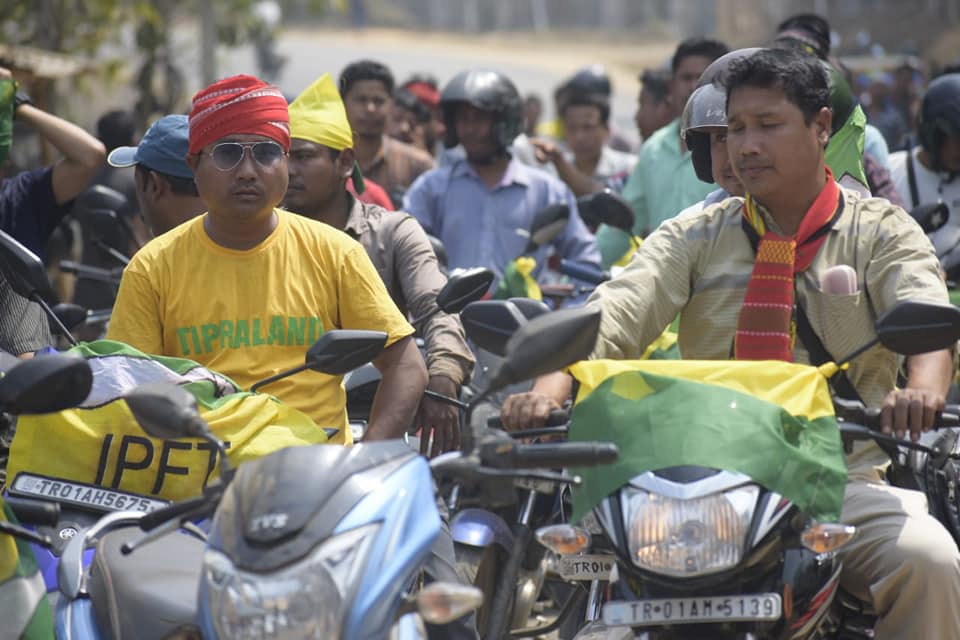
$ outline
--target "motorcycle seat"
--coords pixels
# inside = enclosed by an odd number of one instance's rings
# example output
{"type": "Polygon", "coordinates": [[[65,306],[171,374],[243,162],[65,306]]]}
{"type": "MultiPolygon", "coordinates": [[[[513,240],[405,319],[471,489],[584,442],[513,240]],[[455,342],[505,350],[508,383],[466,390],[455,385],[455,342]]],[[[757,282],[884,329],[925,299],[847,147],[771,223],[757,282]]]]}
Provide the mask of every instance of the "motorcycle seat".
{"type": "Polygon", "coordinates": [[[190,535],[180,532],[174,532],[149,543],[125,556],[119,550],[124,542],[137,540],[144,535],[137,527],[129,527],[110,532],[99,539],[91,568],[88,589],[98,627],[106,638],[120,639],[157,640],[170,636],[178,629],[193,625],[196,617],[198,589],[205,543],[190,535]]]}

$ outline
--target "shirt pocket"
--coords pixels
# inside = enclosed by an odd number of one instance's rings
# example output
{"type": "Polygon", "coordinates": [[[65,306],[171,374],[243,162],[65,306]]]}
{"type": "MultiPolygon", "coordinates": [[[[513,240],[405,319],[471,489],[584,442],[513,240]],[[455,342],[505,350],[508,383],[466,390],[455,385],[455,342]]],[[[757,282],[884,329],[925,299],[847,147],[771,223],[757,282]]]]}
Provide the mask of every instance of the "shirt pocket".
{"type": "Polygon", "coordinates": [[[817,334],[832,357],[837,358],[846,357],[872,339],[875,335],[874,321],[868,298],[863,290],[850,294],[830,294],[819,292],[816,297],[815,310],[815,318],[810,318],[812,322],[817,322],[817,334]]]}

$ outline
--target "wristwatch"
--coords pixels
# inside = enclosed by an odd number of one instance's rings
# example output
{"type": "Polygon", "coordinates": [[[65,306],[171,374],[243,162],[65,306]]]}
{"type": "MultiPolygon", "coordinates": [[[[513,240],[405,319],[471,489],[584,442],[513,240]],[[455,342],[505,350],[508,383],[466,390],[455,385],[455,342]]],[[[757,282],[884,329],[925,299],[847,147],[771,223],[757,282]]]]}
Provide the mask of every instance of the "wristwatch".
{"type": "Polygon", "coordinates": [[[14,113],[21,106],[25,104],[33,105],[33,102],[29,95],[23,92],[17,91],[14,97],[14,113]]]}

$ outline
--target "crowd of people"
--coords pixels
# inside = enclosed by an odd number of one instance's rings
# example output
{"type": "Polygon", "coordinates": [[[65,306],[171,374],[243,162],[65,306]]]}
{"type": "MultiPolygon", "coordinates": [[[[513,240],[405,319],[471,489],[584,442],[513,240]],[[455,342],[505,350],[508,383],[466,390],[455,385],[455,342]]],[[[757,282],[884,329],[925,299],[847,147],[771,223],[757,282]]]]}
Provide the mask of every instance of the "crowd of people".
{"type": "MultiPolygon", "coordinates": [[[[41,257],[78,196],[94,183],[123,193],[142,241],[123,273],[106,336],[152,354],[191,358],[244,386],[303,362],[304,339],[334,328],[379,330],[387,334],[387,347],[373,363],[383,375],[370,418],[366,440],[397,438],[410,429],[421,430],[424,453],[435,454],[461,446],[458,410],[423,395],[426,389],[455,398],[474,371],[476,358],[456,317],[434,311],[445,278],[428,234],[444,244],[448,269],[487,267],[500,279],[527,247],[533,217],[547,206],[565,202],[571,213],[563,231],[533,253],[535,278],[558,278],[548,267],[555,257],[602,269],[627,262],[627,267],[586,301],[603,311],[595,358],[636,359],[679,316],[680,353],[692,359],[777,359],[817,364],[850,351],[872,335],[874,320],[902,299],[949,300],[937,253],[952,250],[947,231],[930,242],[904,209],[943,200],[956,227],[960,220],[960,74],[947,72],[920,89],[917,69],[908,66],[866,84],[831,55],[829,25],[819,16],[801,15],[785,20],[761,48],[733,51],[713,38],[681,41],[667,65],[640,74],[636,124],[643,142],[635,150],[611,123],[611,81],[602,67],[590,64],[570,77],[554,92],[555,120],[542,123],[543,100],[520,92],[505,73],[481,68],[464,70],[442,84],[426,73],[398,83],[388,66],[372,59],[353,62],[335,77],[326,72],[292,101],[276,87],[246,74],[221,80],[195,94],[188,115],[172,114],[156,120],[136,143],[129,115],[111,111],[100,120],[97,137],[32,105],[6,70],[0,70],[0,156],[12,145],[9,123],[22,121],[63,155],[55,164],[4,177],[0,187],[0,228],[41,257]],[[577,212],[577,198],[606,189],[620,193],[634,213],[633,233],[611,227],[588,228],[577,212]],[[849,291],[830,291],[823,276],[836,266],[848,266],[857,276],[849,291]],[[412,337],[417,332],[425,341],[423,358],[412,337]]],[[[845,552],[844,586],[878,610],[878,638],[960,638],[960,554],[948,532],[927,513],[921,495],[883,484],[883,456],[872,444],[852,454],[843,518],[861,531],[845,552]]],[[[883,407],[886,429],[911,438],[932,426],[952,380],[954,352],[946,350],[905,359],[905,383],[897,387],[898,359],[885,349],[874,349],[847,370],[845,389],[869,405],[883,407]]],[[[341,379],[309,372],[278,382],[271,392],[351,443],[341,379]]],[[[0,348],[23,358],[54,344],[41,308],[13,292],[0,271],[0,348]]],[[[572,395],[569,375],[555,372],[504,403],[504,424],[513,430],[539,425],[572,395]]],[[[438,575],[450,569],[451,549],[437,550],[438,575]]]]}

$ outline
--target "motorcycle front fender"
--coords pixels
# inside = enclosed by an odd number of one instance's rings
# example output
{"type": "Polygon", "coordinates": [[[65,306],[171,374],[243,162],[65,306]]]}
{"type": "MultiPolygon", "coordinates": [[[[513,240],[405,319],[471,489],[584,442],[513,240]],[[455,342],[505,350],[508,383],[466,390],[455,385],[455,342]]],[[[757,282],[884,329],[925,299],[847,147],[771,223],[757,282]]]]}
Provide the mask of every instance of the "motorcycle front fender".
{"type": "Polygon", "coordinates": [[[514,535],[508,524],[497,515],[486,510],[474,508],[460,510],[452,519],[450,525],[453,540],[457,543],[475,547],[485,547],[491,544],[496,544],[509,553],[513,546],[514,535]]]}

